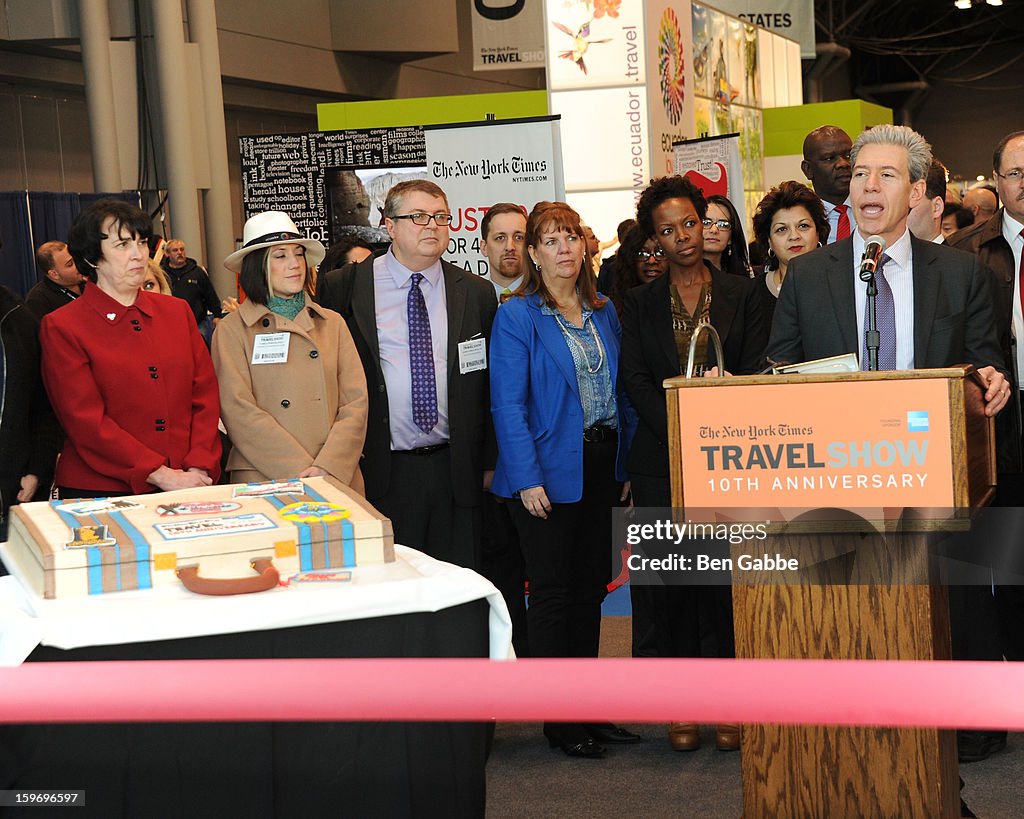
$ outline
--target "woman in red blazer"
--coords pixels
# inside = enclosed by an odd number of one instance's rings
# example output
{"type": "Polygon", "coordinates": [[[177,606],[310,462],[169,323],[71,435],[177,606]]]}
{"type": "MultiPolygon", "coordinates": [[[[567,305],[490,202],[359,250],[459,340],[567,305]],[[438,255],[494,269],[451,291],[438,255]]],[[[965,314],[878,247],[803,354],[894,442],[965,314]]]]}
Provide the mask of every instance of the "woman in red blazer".
{"type": "Polygon", "coordinates": [[[207,486],[219,480],[221,447],[218,432],[219,395],[212,363],[186,301],[140,289],[146,276],[150,222],[143,210],[120,200],[101,200],[83,210],[69,232],[68,247],[76,263],[89,279],[80,298],[43,318],[40,334],[43,378],[52,403],[67,436],[57,469],[56,481],[61,497],[89,497],[133,494],[207,486]]]}

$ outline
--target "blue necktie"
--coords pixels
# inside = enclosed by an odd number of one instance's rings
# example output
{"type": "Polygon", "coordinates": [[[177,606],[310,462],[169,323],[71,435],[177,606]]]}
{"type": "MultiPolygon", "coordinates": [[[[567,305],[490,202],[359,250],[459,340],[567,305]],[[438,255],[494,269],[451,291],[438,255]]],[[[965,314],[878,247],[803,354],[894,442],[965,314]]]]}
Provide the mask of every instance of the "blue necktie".
{"type": "Polygon", "coordinates": [[[430,324],[424,298],[419,286],[424,277],[421,273],[413,273],[411,279],[411,285],[407,303],[413,420],[424,433],[432,431],[438,420],[438,410],[430,324]]]}
{"type": "MultiPolygon", "coordinates": [[[[878,355],[878,370],[896,370],[896,331],[894,299],[892,290],[882,270],[891,257],[884,253],[878,263],[875,275],[877,285],[876,308],[876,325],[880,337],[878,355]]],[[[862,343],[862,370],[868,370],[868,360],[866,339],[862,343]]],[[[868,326],[868,313],[865,309],[865,332],[868,326]]]]}

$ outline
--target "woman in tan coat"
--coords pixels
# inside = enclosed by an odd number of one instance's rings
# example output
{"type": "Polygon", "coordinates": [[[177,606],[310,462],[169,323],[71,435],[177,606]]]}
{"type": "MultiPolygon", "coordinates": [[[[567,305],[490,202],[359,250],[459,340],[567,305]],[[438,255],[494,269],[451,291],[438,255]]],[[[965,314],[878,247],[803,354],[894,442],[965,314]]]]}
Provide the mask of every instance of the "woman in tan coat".
{"type": "Polygon", "coordinates": [[[248,299],[221,321],[214,335],[212,353],[221,393],[221,416],[233,446],[227,465],[233,483],[331,475],[361,494],[364,490],[359,464],[365,437],[368,400],[364,373],[347,325],[340,315],[309,300],[305,291],[313,266],[322,260],[325,250],[319,242],[304,237],[285,213],[271,211],[259,214],[246,221],[243,247],[225,260],[226,268],[241,272],[240,281],[248,299]]]}

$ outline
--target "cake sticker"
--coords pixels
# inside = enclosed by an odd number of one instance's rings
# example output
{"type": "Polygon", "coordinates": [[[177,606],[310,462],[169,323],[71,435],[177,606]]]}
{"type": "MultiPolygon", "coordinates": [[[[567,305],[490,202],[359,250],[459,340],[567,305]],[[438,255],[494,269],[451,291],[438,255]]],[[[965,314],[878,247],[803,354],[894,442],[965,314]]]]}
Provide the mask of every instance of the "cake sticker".
{"type": "Polygon", "coordinates": [[[349,509],[333,503],[312,501],[304,501],[286,505],[279,510],[280,516],[287,521],[301,523],[327,523],[347,519],[350,515],[349,509]]]}
{"type": "Polygon", "coordinates": [[[237,498],[252,497],[261,497],[280,494],[303,494],[306,490],[301,480],[297,479],[282,481],[273,481],[258,483],[253,483],[236,486],[233,491],[233,497],[237,498]]]}
{"type": "Polygon", "coordinates": [[[108,547],[116,545],[116,540],[110,537],[107,525],[97,524],[72,528],[72,540],[64,544],[64,549],[83,549],[95,547],[108,547]]]}
{"type": "Polygon", "coordinates": [[[160,517],[165,517],[198,514],[213,515],[237,510],[241,508],[241,503],[226,502],[174,502],[158,505],[155,510],[160,517]]]}
{"type": "Polygon", "coordinates": [[[278,528],[276,524],[261,512],[241,515],[152,524],[164,539],[170,541],[241,534],[278,528]]]}
{"type": "Polygon", "coordinates": [[[61,504],[54,507],[56,511],[69,513],[78,516],[87,516],[112,511],[121,511],[138,508],[143,508],[142,504],[124,499],[112,498],[104,498],[100,499],[93,499],[79,500],[61,504]]]}

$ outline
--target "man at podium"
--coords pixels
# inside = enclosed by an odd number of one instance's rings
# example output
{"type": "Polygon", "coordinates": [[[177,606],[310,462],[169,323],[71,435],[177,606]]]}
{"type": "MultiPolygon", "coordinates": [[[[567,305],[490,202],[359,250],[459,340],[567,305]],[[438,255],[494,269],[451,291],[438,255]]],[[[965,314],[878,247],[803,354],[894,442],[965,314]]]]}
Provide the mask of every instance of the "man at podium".
{"type": "MultiPolygon", "coordinates": [[[[860,134],[851,151],[852,176],[850,194],[857,230],[848,238],[793,259],[780,292],[767,351],[769,361],[780,365],[851,353],[859,355],[862,370],[869,368],[865,337],[867,307],[866,285],[859,278],[868,239],[882,238],[885,252],[877,261],[876,327],[879,335],[878,370],[937,368],[961,364],[974,365],[985,384],[986,416],[1000,413],[1010,397],[1010,383],[996,328],[994,306],[998,285],[989,269],[979,264],[978,257],[914,237],[907,228],[908,212],[925,197],[925,178],[932,161],[931,147],[918,133],[904,126],[878,125],[860,134]]],[[[953,655],[957,659],[1000,660],[991,593],[984,587],[962,587],[949,589],[953,655]]],[[[980,761],[1006,745],[1006,732],[959,731],[958,740],[960,762],[980,761]]]]}
{"type": "Polygon", "coordinates": [[[937,368],[965,363],[974,365],[986,384],[986,415],[994,416],[1005,406],[1011,392],[994,322],[993,287],[990,276],[971,255],[915,238],[907,228],[908,213],[925,195],[925,178],[933,157],[930,146],[920,134],[905,126],[879,125],[861,133],[853,144],[850,196],[857,228],[850,237],[793,259],[778,300],[767,352],[769,360],[779,365],[851,353],[859,355],[862,369],[867,369],[865,334],[867,311],[866,287],[859,275],[868,237],[882,237],[885,253],[878,261],[876,311],[880,339],[878,355],[879,369],[937,368]]]}

